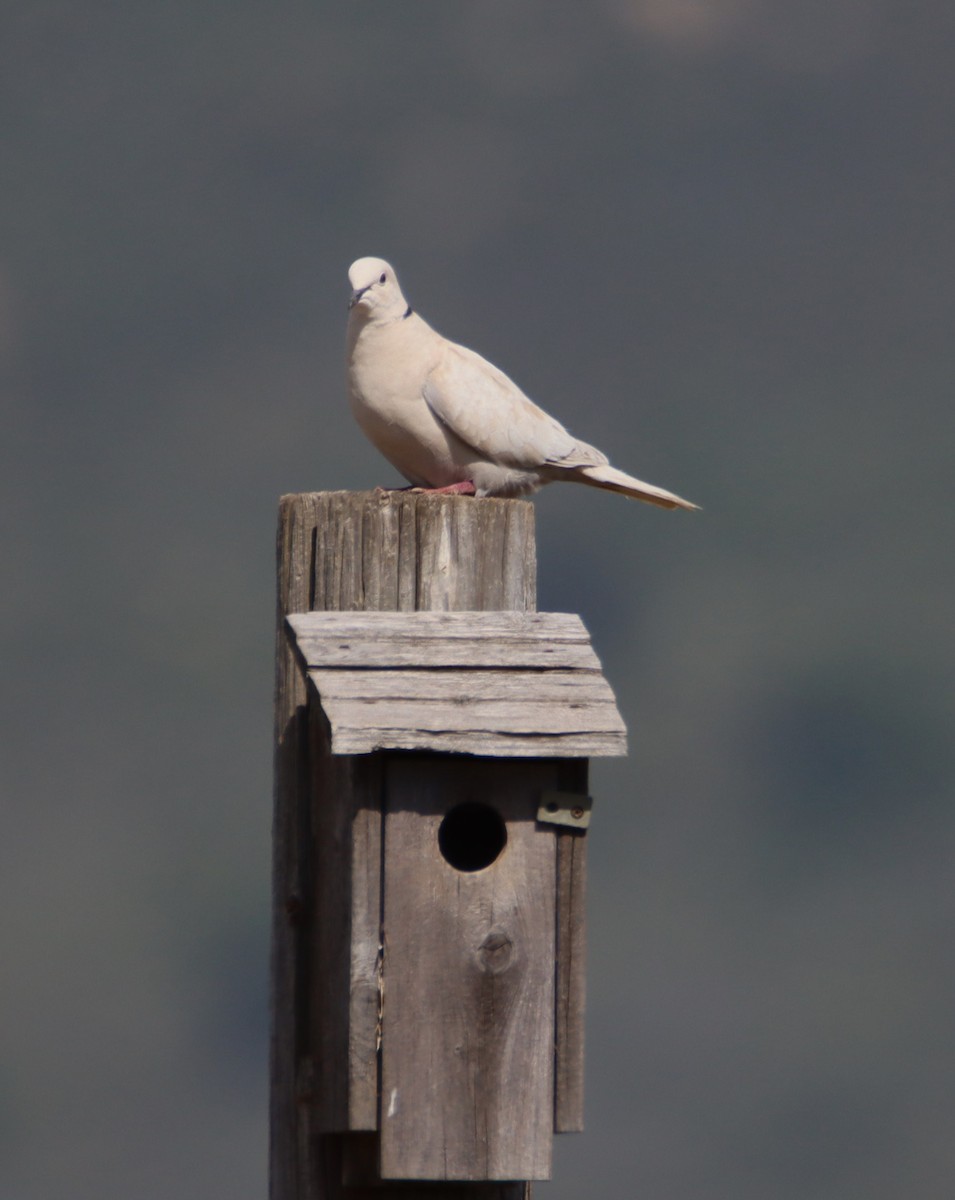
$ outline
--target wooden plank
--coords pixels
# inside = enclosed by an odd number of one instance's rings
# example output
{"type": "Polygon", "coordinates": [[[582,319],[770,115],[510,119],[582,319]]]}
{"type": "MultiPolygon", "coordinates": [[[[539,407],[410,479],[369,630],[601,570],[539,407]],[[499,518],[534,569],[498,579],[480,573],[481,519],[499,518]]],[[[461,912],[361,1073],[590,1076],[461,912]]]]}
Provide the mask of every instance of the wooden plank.
{"type": "Polygon", "coordinates": [[[393,611],[307,611],[289,614],[290,623],[304,631],[314,629],[325,635],[363,637],[370,633],[380,637],[406,638],[409,626],[421,629],[433,638],[468,636],[477,628],[490,637],[506,638],[510,636],[558,638],[568,641],[589,643],[589,635],[579,615],[570,613],[462,610],[449,612],[416,611],[410,614],[393,611]]]}
{"type": "Polygon", "coordinates": [[[570,676],[548,692],[549,676],[531,675],[526,686],[520,687],[518,673],[504,673],[499,685],[494,685],[498,673],[490,672],[475,693],[453,687],[456,672],[430,674],[439,691],[452,693],[424,699],[401,686],[409,676],[418,675],[422,686],[428,683],[429,673],[312,671],[308,675],[322,695],[324,709],[332,725],[332,749],[335,754],[366,754],[378,749],[428,749],[503,757],[617,755],[626,753],[626,730],[607,684],[598,676],[570,676]]]}
{"type": "Polygon", "coordinates": [[[434,756],[387,759],[385,828],[381,1168],[383,1178],[468,1180],[549,1178],[553,1127],[554,968],[556,860],[554,831],[535,824],[539,792],[555,785],[557,773],[553,763],[515,763],[503,774],[498,763],[463,763],[434,756]],[[495,862],[480,871],[459,871],[439,851],[438,832],[443,816],[458,803],[477,800],[491,804],[507,824],[507,845],[495,862]]]}
{"type": "Polygon", "coordinates": [[[311,942],[310,980],[311,1054],[322,1070],[321,1088],[316,1088],[312,1128],[316,1133],[377,1129],[377,1043],[379,1010],[380,868],[381,855],[380,758],[371,755],[360,758],[333,756],[330,752],[327,721],[318,705],[311,705],[312,815],[315,912],[320,915],[311,942]]]}
{"type": "MultiPolygon", "coordinates": [[[[582,831],[564,828],[557,831],[557,930],[555,1132],[578,1132],[584,1129],[584,1025],[586,982],[585,968],[586,934],[586,861],[587,839],[582,831]]],[[[581,794],[587,794],[585,781],[581,794]]]]}
{"type": "Polygon", "coordinates": [[[324,706],[334,729],[375,729],[398,737],[404,731],[435,732],[482,732],[499,735],[504,739],[510,736],[602,732],[622,733],[622,723],[612,701],[605,698],[598,701],[582,700],[576,703],[537,703],[506,698],[465,705],[439,700],[404,699],[398,702],[392,699],[333,699],[326,697],[324,706]]]}
{"type": "Polygon", "coordinates": [[[576,758],[587,756],[616,757],[627,754],[625,737],[617,733],[599,733],[514,736],[505,746],[500,733],[447,731],[443,732],[412,730],[394,732],[375,730],[345,730],[335,736],[332,749],[336,755],[365,755],[379,750],[434,751],[439,753],[502,758],[528,758],[543,757],[576,758]]]}
{"type": "Polygon", "coordinates": [[[607,698],[524,703],[517,699],[502,699],[459,705],[441,699],[423,700],[398,696],[371,701],[331,697],[326,694],[324,705],[334,728],[336,742],[350,732],[360,735],[363,730],[386,739],[400,739],[405,732],[434,734],[482,732],[500,737],[502,755],[507,756],[507,739],[525,735],[540,736],[575,734],[585,738],[588,734],[615,734],[620,744],[625,744],[626,730],[612,701],[607,698]]]}
{"type": "Polygon", "coordinates": [[[601,666],[579,617],[568,614],[539,614],[519,619],[516,614],[361,614],[348,614],[293,614],[288,618],[301,656],[310,667],[428,668],[443,667],[573,669],[599,671],[601,666]]]}
{"type": "Polygon", "coordinates": [[[572,703],[576,701],[614,702],[613,692],[604,677],[596,672],[558,670],[552,671],[517,671],[490,669],[451,668],[442,670],[357,670],[333,668],[310,668],[308,673],[324,699],[380,701],[429,700],[462,706],[475,702],[491,701],[508,697],[532,697],[536,702],[572,703]]]}
{"type": "MultiPolygon", "coordinates": [[[[557,909],[555,1037],[555,1132],[575,1132],[583,1130],[586,969],[586,892],[587,838],[584,832],[557,826],[557,909]]],[[[585,757],[575,761],[562,762],[558,767],[559,791],[587,797],[589,764],[585,757]]]]}
{"type": "Polygon", "coordinates": [[[310,666],[349,669],[436,669],[459,668],[566,670],[572,669],[600,672],[599,660],[590,645],[549,642],[536,639],[514,639],[494,644],[480,638],[460,638],[441,640],[417,637],[410,632],[403,640],[366,638],[359,643],[324,640],[319,644],[303,639],[310,666]]]}

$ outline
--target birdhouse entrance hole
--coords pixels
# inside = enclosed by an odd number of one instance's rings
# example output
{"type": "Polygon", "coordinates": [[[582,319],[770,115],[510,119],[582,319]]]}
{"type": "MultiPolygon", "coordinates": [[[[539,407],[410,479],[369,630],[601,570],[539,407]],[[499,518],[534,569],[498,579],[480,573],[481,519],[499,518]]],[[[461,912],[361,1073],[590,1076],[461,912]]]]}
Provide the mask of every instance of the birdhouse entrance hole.
{"type": "Polygon", "coordinates": [[[476,872],[489,866],[499,857],[507,842],[507,831],[503,820],[494,808],[485,803],[470,801],[454,806],[441,821],[438,831],[438,844],[440,852],[449,865],[462,872],[476,872]]]}

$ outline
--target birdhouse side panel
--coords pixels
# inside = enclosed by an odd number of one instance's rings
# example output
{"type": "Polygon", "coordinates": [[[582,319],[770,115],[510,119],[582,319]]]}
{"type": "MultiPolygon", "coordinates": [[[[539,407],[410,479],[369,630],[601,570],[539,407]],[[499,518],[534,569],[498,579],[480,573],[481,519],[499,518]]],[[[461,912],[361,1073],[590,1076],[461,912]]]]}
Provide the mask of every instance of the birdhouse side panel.
{"type": "Polygon", "coordinates": [[[580,1132],[584,1127],[584,1031],[586,979],[586,894],[587,836],[584,831],[557,828],[557,943],[555,1133],[580,1132]]]}
{"type": "Polygon", "coordinates": [[[308,980],[310,1022],[307,1051],[321,1083],[313,1100],[312,1127],[315,1132],[369,1131],[377,1128],[380,912],[381,900],[381,757],[373,754],[356,758],[331,755],[327,722],[313,696],[311,706],[310,772],[314,878],[312,884],[313,930],[308,980]]]}

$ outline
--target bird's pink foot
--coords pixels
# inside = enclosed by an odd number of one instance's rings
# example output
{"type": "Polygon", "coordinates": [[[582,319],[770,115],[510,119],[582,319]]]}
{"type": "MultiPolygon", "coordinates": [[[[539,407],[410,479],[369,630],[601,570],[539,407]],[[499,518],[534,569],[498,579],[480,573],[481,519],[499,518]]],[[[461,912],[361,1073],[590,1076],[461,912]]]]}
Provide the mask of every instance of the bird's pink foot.
{"type": "Polygon", "coordinates": [[[448,494],[475,495],[476,491],[475,484],[471,481],[462,481],[452,484],[437,488],[422,488],[412,489],[416,492],[423,494],[448,494]]]}
{"type": "Polygon", "coordinates": [[[435,488],[420,487],[411,485],[394,488],[385,488],[378,485],[375,489],[376,493],[387,494],[395,492],[401,492],[415,494],[449,494],[476,495],[476,489],[473,481],[463,481],[441,487],[435,488]]]}

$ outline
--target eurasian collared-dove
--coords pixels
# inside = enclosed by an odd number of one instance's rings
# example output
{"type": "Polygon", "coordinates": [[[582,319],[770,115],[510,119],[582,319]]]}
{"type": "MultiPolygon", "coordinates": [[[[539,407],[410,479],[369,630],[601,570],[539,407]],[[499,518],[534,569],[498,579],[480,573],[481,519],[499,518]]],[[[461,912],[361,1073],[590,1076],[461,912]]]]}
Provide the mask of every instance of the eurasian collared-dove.
{"type": "Polygon", "coordinates": [[[416,488],[490,496],[518,496],[536,491],[544,483],[563,479],[617,492],[667,508],[693,509],[698,507],[670,492],[634,478],[610,466],[604,453],[574,438],[560,423],[540,409],[503,373],[477,353],[443,338],[412,310],[403,295],[393,268],[381,258],[363,257],[352,264],[348,274],[353,289],[347,332],[347,371],[350,405],[359,425],[385,458],[416,488]]]}

